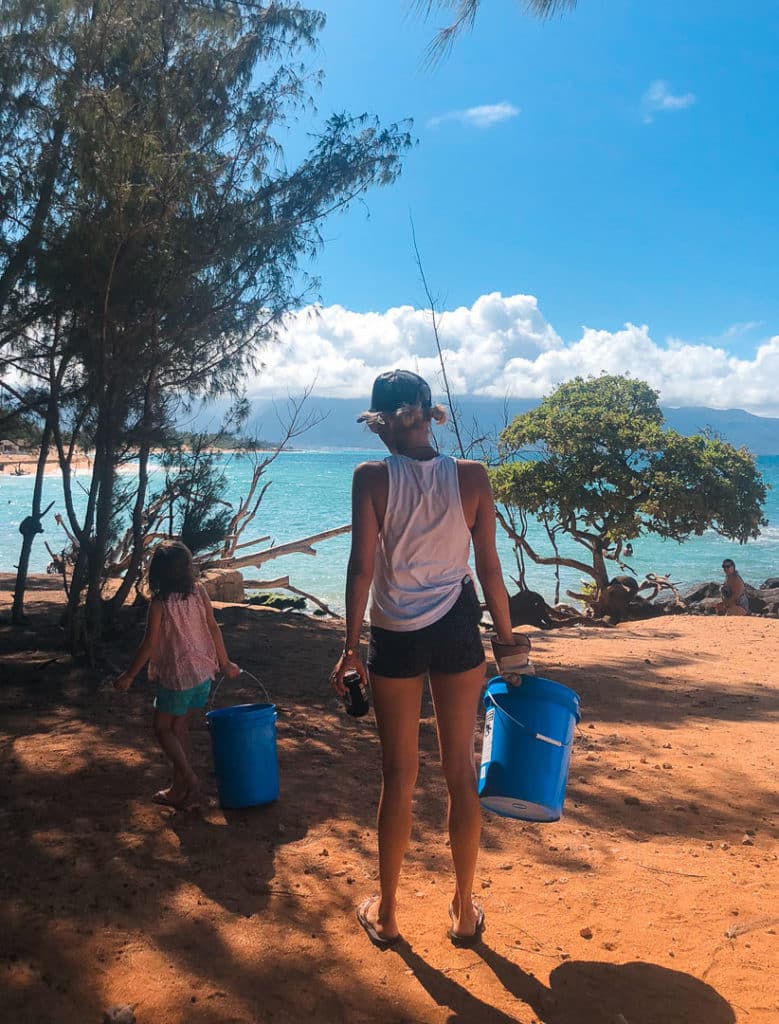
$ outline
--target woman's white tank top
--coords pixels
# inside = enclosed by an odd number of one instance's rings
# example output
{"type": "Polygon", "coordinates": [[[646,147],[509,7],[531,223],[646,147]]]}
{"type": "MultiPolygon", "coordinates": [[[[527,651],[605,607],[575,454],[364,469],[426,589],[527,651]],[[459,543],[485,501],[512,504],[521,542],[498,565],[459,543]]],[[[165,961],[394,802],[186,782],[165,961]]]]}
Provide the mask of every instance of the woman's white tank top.
{"type": "Polygon", "coordinates": [[[456,460],[440,455],[429,461],[417,461],[402,455],[393,455],[385,459],[389,477],[387,506],[376,552],[370,609],[371,625],[395,631],[412,631],[431,625],[448,612],[460,595],[463,577],[472,576],[468,564],[471,536],[462,508],[456,460]]]}

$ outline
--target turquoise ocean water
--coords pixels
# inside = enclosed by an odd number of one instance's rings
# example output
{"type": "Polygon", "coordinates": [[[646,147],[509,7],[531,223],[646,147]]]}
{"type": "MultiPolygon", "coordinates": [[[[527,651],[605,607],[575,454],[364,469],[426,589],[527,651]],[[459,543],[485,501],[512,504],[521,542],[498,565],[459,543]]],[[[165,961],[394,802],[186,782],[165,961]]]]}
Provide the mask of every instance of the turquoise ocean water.
{"type": "MultiPolygon", "coordinates": [[[[364,459],[381,457],[377,451],[354,450],[302,451],[283,453],[269,469],[267,479],[272,480],[254,524],[255,529],[245,534],[245,540],[269,534],[278,545],[348,523],[350,514],[350,487],[353,468],[364,459]]],[[[720,580],[723,556],[733,557],[746,581],[758,586],[767,576],[779,576],[779,456],[759,457],[758,466],[766,482],[771,485],[765,511],[769,524],[758,539],[740,547],[711,532],[682,544],[646,537],[634,542],[635,555],[629,561],[641,579],[643,572],[670,573],[674,581],[683,585],[702,580],[720,580]]],[[[335,610],[343,608],[343,587],[350,540],[349,534],[318,544],[316,557],[299,554],[266,562],[259,570],[245,569],[246,577],[268,579],[289,574],[292,584],[327,601],[335,610]]],[[[33,477],[0,476],[0,572],[14,572],[20,548],[19,521],[29,514],[33,477]]],[[[54,550],[62,548],[64,539],[53,518],[54,512],[64,513],[60,479],[57,475],[46,478],[43,501],[56,503],[43,522],[47,533],[35,540],[30,568],[34,572],[44,572],[49,559],[42,539],[47,539],[54,550]]],[[[235,501],[245,489],[252,472],[247,461],[226,456],[229,488],[226,498],[235,501]]],[[[554,568],[527,564],[527,584],[550,600],[554,597],[554,568]]],[[[516,567],[511,547],[499,528],[498,544],[509,589],[516,567]]],[[[579,587],[581,575],[565,568],[561,576],[562,590],[579,587]]],[[[542,529],[531,529],[538,551],[549,553],[542,529]]],[[[578,544],[561,545],[561,552],[577,556],[578,544]]],[[[84,498],[77,487],[76,495],[84,498]]]]}

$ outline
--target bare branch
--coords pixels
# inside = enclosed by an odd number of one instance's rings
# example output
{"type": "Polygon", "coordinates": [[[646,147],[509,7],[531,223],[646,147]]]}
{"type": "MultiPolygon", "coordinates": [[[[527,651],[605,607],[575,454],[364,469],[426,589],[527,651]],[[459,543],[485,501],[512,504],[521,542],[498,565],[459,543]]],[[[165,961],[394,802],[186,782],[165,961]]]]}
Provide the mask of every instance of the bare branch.
{"type": "Polygon", "coordinates": [[[466,458],[465,451],[460,434],[458,421],[449,386],[445,363],[440,341],[435,305],[424,271],[416,238],[414,222],[412,216],[410,220],[413,246],[417,265],[431,311],[433,331],[440,363],[444,385],[453,426],[461,457],[466,458]]]}
{"type": "Polygon", "coordinates": [[[515,531],[510,525],[501,511],[496,509],[496,516],[502,527],[513,542],[519,545],[522,549],[536,564],[545,565],[554,565],[558,564],[581,571],[594,578],[593,568],[585,563],[569,558],[540,557],[534,550],[525,537],[515,531]]]}
{"type": "Polygon", "coordinates": [[[350,524],[322,532],[300,540],[291,542],[259,552],[239,557],[220,558],[208,568],[240,568],[244,566],[260,566],[266,562],[289,554],[300,553],[311,555],[317,555],[312,545],[321,541],[350,532],[352,528],[350,524]]]}

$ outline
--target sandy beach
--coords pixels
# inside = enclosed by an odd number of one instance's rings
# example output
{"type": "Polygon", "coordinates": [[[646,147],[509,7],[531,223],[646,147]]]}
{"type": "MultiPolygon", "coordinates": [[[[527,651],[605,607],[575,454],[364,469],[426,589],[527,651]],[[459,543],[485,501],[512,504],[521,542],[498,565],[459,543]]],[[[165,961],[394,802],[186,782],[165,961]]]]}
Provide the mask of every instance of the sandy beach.
{"type": "MultiPolygon", "coordinates": [[[[0,457],[0,475],[10,476],[17,475],[34,476],[37,467],[38,453],[3,453],[0,457]]],[[[92,462],[92,455],[76,454],[72,458],[71,468],[75,474],[87,472],[91,472],[92,462]]],[[[47,460],[45,470],[46,476],[57,475],[61,472],[56,454],[51,454],[47,460]]]]}
{"type": "MultiPolygon", "coordinates": [[[[84,1024],[117,1004],[133,1006],[138,1024],[253,1024],[257,1022],[383,1022],[387,1024],[532,1024],[770,1024],[778,1019],[777,948],[777,720],[779,709],[779,621],[678,616],[604,629],[581,627],[531,634],[538,672],[569,685],[581,695],[583,716],[574,746],[566,807],[561,822],[538,826],[486,815],[475,893],[487,912],[484,944],[472,950],[455,950],[445,937],[450,878],[444,824],[446,803],[430,702],[424,703],[415,828],[401,885],[399,918],[406,942],[388,953],[373,948],[354,920],[355,904],[376,889],[375,832],[379,750],[373,722],[348,720],[325,684],[342,640],[341,624],[240,606],[218,606],[231,655],[265,683],[277,705],[281,799],[268,807],[225,812],[217,805],[206,726],[194,730],[194,754],[211,800],[200,811],[178,812],[153,806],[148,797],[168,780],[149,728],[150,686],[142,681],[126,696],[62,652],[55,595],[39,579],[27,606],[34,627],[22,636],[0,625],[3,781],[2,878],[0,954],[2,1018],[20,1024],[84,1024]]],[[[143,622],[128,611],[114,654],[117,665],[140,636],[143,622]]],[[[225,683],[216,706],[263,699],[256,687],[225,683]]],[[[0,594],[0,614],[6,615],[12,595],[7,579],[0,594]]]]}

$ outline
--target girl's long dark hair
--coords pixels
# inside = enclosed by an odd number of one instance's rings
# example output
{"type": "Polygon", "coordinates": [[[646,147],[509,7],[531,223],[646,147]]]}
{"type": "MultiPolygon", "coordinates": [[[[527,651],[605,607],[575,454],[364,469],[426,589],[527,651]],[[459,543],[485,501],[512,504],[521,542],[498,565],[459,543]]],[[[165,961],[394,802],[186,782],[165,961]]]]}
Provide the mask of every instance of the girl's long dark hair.
{"type": "Polygon", "coordinates": [[[192,554],[185,544],[177,541],[162,542],[155,550],[149,566],[148,577],[149,587],[153,597],[164,601],[173,593],[187,598],[193,593],[196,579],[196,572],[192,554]]]}

